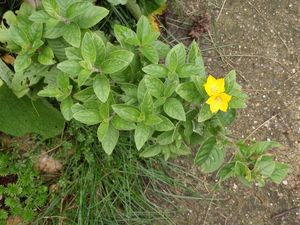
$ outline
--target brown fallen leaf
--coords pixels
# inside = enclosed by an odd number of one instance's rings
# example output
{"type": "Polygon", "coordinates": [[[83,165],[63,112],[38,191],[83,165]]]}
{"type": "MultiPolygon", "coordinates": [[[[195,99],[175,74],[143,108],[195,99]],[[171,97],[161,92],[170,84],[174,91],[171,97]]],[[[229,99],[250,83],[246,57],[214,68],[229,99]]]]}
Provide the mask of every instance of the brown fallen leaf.
{"type": "Polygon", "coordinates": [[[9,216],[6,222],[6,225],[19,225],[23,224],[23,222],[21,218],[22,217],[14,216],[9,216]]]}
{"type": "Polygon", "coordinates": [[[12,65],[14,63],[15,59],[12,55],[6,54],[2,56],[1,55],[1,59],[7,64],[8,64],[12,65]]]}
{"type": "Polygon", "coordinates": [[[63,167],[62,163],[61,163],[57,160],[55,160],[51,155],[50,157],[47,153],[43,152],[40,156],[37,163],[37,169],[42,172],[50,174],[55,174],[61,171],[63,167]]]}

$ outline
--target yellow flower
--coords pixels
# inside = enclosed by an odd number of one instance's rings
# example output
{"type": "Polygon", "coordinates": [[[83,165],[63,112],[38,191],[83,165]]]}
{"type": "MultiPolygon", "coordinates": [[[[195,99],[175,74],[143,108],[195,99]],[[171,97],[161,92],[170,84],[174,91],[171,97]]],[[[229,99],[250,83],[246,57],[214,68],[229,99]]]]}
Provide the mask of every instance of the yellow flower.
{"type": "Polygon", "coordinates": [[[231,96],[225,93],[221,93],[210,97],[209,98],[206,102],[206,103],[210,105],[210,111],[214,113],[219,111],[220,110],[224,112],[226,112],[228,108],[228,103],[230,102],[231,98],[231,96]]]}
{"type": "Polygon", "coordinates": [[[204,85],[205,90],[209,96],[212,96],[220,94],[224,92],[225,92],[225,82],[223,78],[219,79],[215,79],[213,76],[209,75],[207,81],[204,85]]]}

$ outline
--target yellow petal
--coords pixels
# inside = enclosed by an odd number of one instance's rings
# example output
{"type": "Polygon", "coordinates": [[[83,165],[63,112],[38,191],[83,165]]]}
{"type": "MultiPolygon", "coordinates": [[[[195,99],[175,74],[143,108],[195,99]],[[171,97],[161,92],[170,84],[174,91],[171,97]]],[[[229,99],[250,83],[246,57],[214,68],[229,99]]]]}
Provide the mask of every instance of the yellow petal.
{"type": "Polygon", "coordinates": [[[218,90],[218,94],[224,92],[225,90],[225,82],[224,78],[219,78],[221,79],[217,79],[216,82],[218,90]]]}
{"type": "Polygon", "coordinates": [[[231,96],[225,93],[220,94],[219,96],[222,100],[220,107],[220,110],[224,111],[222,112],[227,112],[228,106],[229,101],[231,100],[231,96]]]}
{"type": "Polygon", "coordinates": [[[228,109],[228,104],[231,99],[231,96],[225,93],[223,93],[209,97],[206,103],[210,105],[210,108],[211,112],[215,113],[216,112],[219,110],[226,112],[228,109]]]}
{"type": "Polygon", "coordinates": [[[206,102],[208,104],[213,104],[214,100],[215,102],[215,98],[216,97],[212,96],[208,98],[206,102]]]}
{"type": "Polygon", "coordinates": [[[223,78],[219,79],[215,79],[213,76],[209,75],[207,79],[207,81],[204,85],[204,88],[206,92],[209,96],[217,95],[225,91],[225,82],[223,78]]]}
{"type": "Polygon", "coordinates": [[[214,113],[218,112],[219,110],[219,106],[216,104],[211,104],[210,107],[211,112],[214,113]]]}

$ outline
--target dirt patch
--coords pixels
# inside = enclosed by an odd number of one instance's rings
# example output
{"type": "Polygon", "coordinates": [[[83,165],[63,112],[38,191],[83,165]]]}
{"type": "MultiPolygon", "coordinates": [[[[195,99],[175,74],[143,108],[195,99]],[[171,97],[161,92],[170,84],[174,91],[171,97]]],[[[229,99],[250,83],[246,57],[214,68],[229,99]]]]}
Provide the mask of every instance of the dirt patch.
{"type": "MultiPolygon", "coordinates": [[[[248,108],[238,111],[238,117],[231,129],[235,138],[246,138],[250,140],[276,140],[284,144],[286,148],[275,153],[277,159],[290,164],[291,168],[288,178],[280,185],[269,184],[264,188],[247,188],[235,181],[228,182],[219,190],[215,192],[201,188],[198,191],[212,194],[213,198],[209,201],[180,201],[183,214],[179,216],[177,224],[249,224],[270,225],[284,224],[293,225],[300,224],[299,208],[300,204],[300,145],[299,141],[300,133],[300,33],[299,27],[300,21],[300,2],[296,0],[288,1],[278,1],[274,0],[258,1],[191,0],[185,1],[173,0],[166,18],[168,31],[179,41],[184,40],[187,44],[191,39],[187,36],[192,24],[192,18],[203,15],[208,12],[210,20],[210,26],[207,33],[202,33],[198,41],[202,49],[208,73],[217,76],[222,76],[232,69],[236,69],[239,81],[249,96],[248,108]]],[[[194,173],[202,179],[207,179],[212,185],[214,177],[199,176],[199,171],[194,168],[194,173]]]]}

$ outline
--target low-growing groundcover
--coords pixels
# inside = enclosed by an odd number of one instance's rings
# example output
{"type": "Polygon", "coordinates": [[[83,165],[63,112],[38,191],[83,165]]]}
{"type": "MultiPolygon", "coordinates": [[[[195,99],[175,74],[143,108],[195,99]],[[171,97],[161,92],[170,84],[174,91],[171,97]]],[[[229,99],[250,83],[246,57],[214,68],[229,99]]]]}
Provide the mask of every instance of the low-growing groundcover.
{"type": "MultiPolygon", "coordinates": [[[[16,96],[20,98],[26,95],[32,98],[46,98],[59,103],[61,113],[66,121],[75,120],[94,130],[101,145],[93,144],[93,151],[104,151],[107,155],[107,160],[121,160],[123,156],[122,140],[125,136],[132,154],[141,158],[164,157],[165,160],[175,157],[192,154],[191,149],[197,149],[194,161],[205,173],[216,172],[221,181],[235,176],[246,185],[257,184],[262,187],[268,179],[279,184],[289,171],[287,165],[275,161],[273,156],[267,153],[269,149],[281,146],[277,143],[268,141],[246,143],[242,140],[234,140],[229,137],[228,125],[232,123],[235,117],[235,110],[246,106],[247,96],[236,81],[236,71],[231,71],[222,78],[218,79],[207,75],[199,47],[194,41],[187,49],[183,44],[171,46],[159,40],[159,33],[153,30],[147,18],[142,16],[137,23],[136,31],[116,23],[113,28],[114,38],[110,40],[106,34],[92,28],[109,15],[109,11],[103,7],[95,6],[91,1],[63,0],[43,0],[41,6],[36,9],[24,2],[16,13],[9,11],[4,14],[0,32],[0,40],[16,57],[14,64],[14,74],[10,76],[1,75],[2,80],[6,82],[16,96]]],[[[98,170],[89,164],[88,169],[93,177],[98,170]]],[[[86,167],[75,162],[73,170],[86,167]]],[[[96,160],[95,153],[90,153],[90,161],[96,160]]],[[[88,216],[82,212],[78,218],[83,219],[88,216]]],[[[142,159],[132,157],[133,163],[142,159]]],[[[80,204],[88,199],[81,198],[80,204]]]]}

